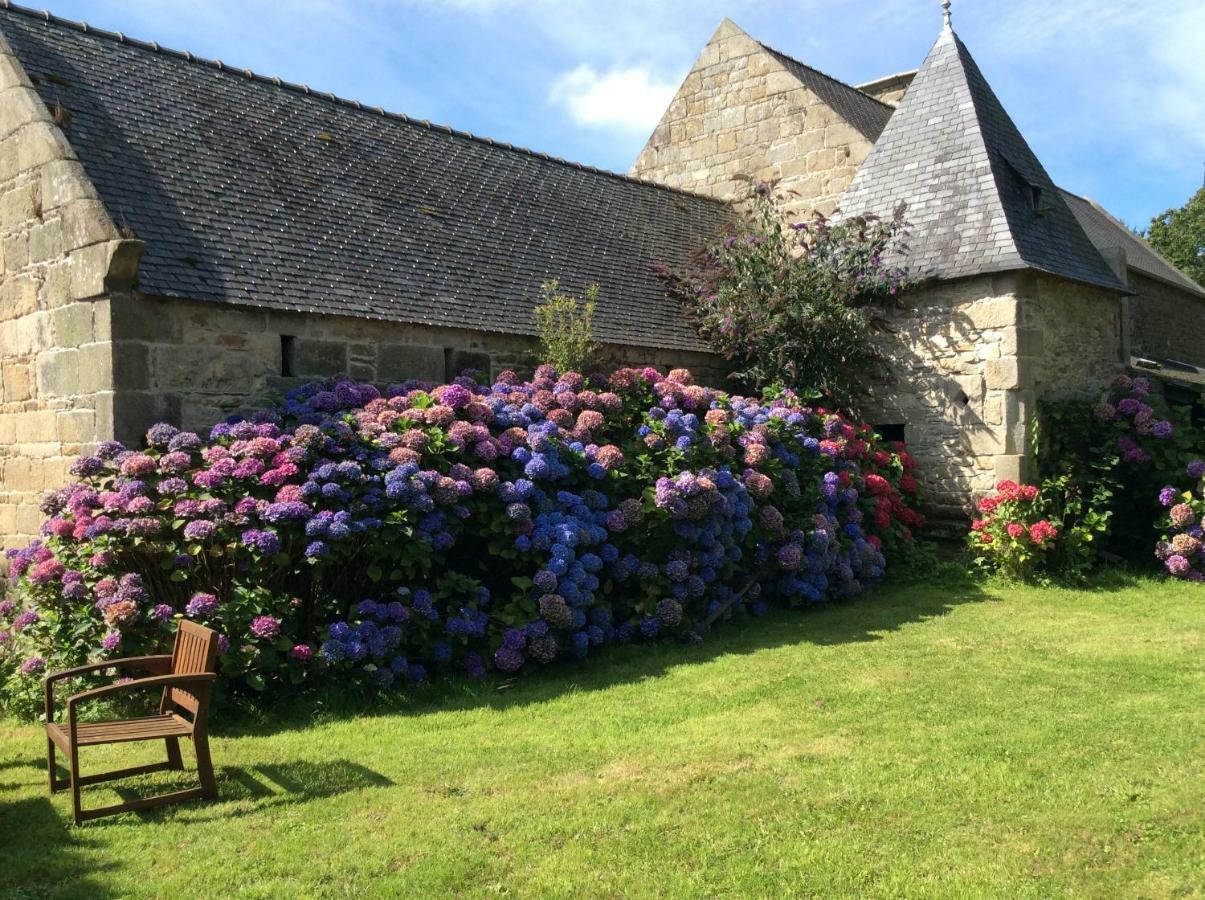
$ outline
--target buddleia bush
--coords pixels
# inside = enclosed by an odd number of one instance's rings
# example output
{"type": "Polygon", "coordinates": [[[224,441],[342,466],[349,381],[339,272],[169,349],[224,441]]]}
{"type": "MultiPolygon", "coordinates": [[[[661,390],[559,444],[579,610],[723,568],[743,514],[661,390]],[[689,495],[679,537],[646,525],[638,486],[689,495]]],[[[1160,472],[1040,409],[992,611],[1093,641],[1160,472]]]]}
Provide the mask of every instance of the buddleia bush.
{"type": "Polygon", "coordinates": [[[521,673],[566,659],[586,659],[604,644],[702,634],[720,619],[765,612],[768,607],[850,598],[882,577],[888,556],[920,525],[914,464],[902,445],[878,442],[870,429],[785,391],[754,398],[731,396],[694,384],[688,372],[626,369],[590,378],[544,366],[530,382],[503,372],[493,385],[462,378],[439,387],[411,382],[386,390],[344,380],[300,387],[277,408],[215,426],[206,437],[155,424],[138,450],[109,441],[72,465],[77,481],[46,496],[40,538],[8,555],[16,596],[0,607],[0,703],[26,713],[36,708],[42,673],[51,669],[165,649],[182,618],[220,631],[222,683],[235,691],[277,691],[327,678],[383,686],[410,684],[446,671],[521,673]]]}

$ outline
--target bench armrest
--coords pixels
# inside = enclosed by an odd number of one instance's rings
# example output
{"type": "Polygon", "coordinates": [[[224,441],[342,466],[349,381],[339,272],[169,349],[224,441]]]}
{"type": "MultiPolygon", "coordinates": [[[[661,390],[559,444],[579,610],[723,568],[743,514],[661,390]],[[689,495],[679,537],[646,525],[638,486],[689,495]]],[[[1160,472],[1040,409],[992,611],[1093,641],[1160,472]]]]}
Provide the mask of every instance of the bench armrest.
{"type": "Polygon", "coordinates": [[[73,743],[76,735],[76,706],[80,703],[117,693],[137,689],[178,687],[185,688],[192,686],[211,685],[217,678],[217,673],[193,673],[155,676],[107,685],[78,693],[68,697],[66,705],[69,729],[73,743]]]}
{"type": "Polygon", "coordinates": [[[136,657],[122,658],[99,662],[51,673],[45,679],[47,683],[51,683],[90,672],[113,668],[141,668],[151,672],[157,669],[169,670],[172,659],[171,655],[152,655],[136,657]]]}
{"type": "Polygon", "coordinates": [[[146,656],[122,658],[99,662],[50,673],[45,679],[45,716],[48,723],[53,721],[54,707],[54,686],[56,682],[93,672],[113,668],[126,668],[141,669],[154,673],[163,673],[170,672],[172,655],[151,655],[146,656]]]}

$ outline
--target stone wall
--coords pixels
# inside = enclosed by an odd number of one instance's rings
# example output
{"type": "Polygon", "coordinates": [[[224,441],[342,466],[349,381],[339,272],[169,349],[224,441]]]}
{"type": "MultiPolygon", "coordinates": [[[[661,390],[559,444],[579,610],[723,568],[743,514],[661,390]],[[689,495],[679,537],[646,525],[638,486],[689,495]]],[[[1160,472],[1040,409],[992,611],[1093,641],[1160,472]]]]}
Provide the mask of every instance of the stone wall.
{"type": "Polygon", "coordinates": [[[920,462],[928,512],[941,525],[963,528],[972,503],[1002,479],[1024,480],[1031,475],[1029,463],[1033,418],[1042,399],[1072,395],[1093,396],[1114,375],[1121,362],[1120,299],[1117,293],[1023,271],[943,282],[921,288],[909,297],[909,308],[890,314],[891,332],[879,340],[892,362],[891,382],[877,387],[864,413],[875,425],[904,425],[908,445],[920,462]]]}
{"type": "MultiPolygon", "coordinates": [[[[205,429],[228,415],[264,405],[293,387],[315,379],[344,374],[383,385],[413,378],[440,382],[470,367],[494,375],[505,368],[530,371],[537,361],[535,338],[359,319],[280,312],[171,298],[125,297],[112,300],[114,356],[125,361],[118,373],[114,430],[119,441],[138,442],[149,424],[162,419],[190,429],[205,429]]],[[[661,369],[688,366],[702,382],[723,386],[728,371],[721,360],[709,354],[604,345],[602,356],[607,366],[652,365],[661,369]]]]}
{"type": "Polygon", "coordinates": [[[916,74],[916,70],[910,71],[888,76],[856,86],[859,90],[891,106],[898,106],[916,74]]]}
{"type": "Polygon", "coordinates": [[[35,535],[42,519],[38,507],[43,492],[65,482],[70,459],[112,435],[114,359],[109,334],[109,298],[130,287],[142,245],[121,239],[52,114],[37,95],[4,39],[0,36],[0,249],[3,276],[0,282],[0,540],[5,548],[26,542],[35,535]]]}
{"type": "Polygon", "coordinates": [[[1205,299],[1130,269],[1129,282],[1136,295],[1125,299],[1130,349],[1136,355],[1174,360],[1205,367],[1205,299]]]}
{"type": "Polygon", "coordinates": [[[1042,275],[1031,278],[1034,290],[1022,303],[1022,326],[1030,338],[1024,366],[1028,374],[1028,385],[1037,403],[1048,398],[1075,396],[1092,397],[1098,394],[1123,364],[1121,321],[1121,298],[1117,292],[1078,284],[1042,275]]]}
{"type": "Polygon", "coordinates": [[[974,499],[991,489],[999,479],[1023,477],[1025,466],[1024,399],[1019,354],[1027,351],[1031,336],[1020,327],[1022,300],[1032,289],[1022,272],[941,282],[921,288],[909,296],[909,307],[889,314],[890,331],[880,337],[880,345],[892,362],[891,380],[876,387],[862,412],[876,426],[905,426],[905,439],[920,465],[926,511],[940,530],[962,530],[974,499]]]}
{"type": "Polygon", "coordinates": [[[796,218],[817,210],[829,215],[869,151],[872,144],[806,87],[763,47],[726,19],[701,53],[633,167],[633,175],[724,200],[747,195],[750,179],[777,183],[784,193],[794,193],[788,213],[796,218]]]}

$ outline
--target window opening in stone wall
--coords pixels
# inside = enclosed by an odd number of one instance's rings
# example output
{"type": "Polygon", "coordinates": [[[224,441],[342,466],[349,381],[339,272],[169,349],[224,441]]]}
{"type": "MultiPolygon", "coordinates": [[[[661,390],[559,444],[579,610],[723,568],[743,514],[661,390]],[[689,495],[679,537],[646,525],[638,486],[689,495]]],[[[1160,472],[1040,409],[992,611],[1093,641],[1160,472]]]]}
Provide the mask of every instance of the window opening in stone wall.
{"type": "Polygon", "coordinates": [[[879,434],[884,441],[898,441],[902,442],[906,441],[905,432],[906,427],[905,424],[878,424],[874,426],[875,432],[879,434]]]}
{"type": "Polygon", "coordinates": [[[280,337],[281,345],[281,376],[286,377],[294,377],[296,374],[296,336],[282,334],[280,337]]]}

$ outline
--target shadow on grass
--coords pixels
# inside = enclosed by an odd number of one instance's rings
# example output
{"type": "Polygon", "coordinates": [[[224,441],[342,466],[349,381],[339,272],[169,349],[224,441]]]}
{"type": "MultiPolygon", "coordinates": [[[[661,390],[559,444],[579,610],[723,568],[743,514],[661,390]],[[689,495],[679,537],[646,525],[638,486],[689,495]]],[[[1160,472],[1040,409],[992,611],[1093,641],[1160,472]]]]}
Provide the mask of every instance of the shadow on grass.
{"type": "Polygon", "coordinates": [[[717,624],[701,643],[662,642],[601,648],[584,664],[563,663],[520,679],[472,681],[460,676],[443,677],[431,685],[384,695],[367,695],[342,687],[326,686],[275,702],[266,712],[243,705],[226,707],[213,723],[217,733],[227,737],[262,736],[348,718],[387,715],[417,716],[483,707],[502,709],[544,702],[565,693],[598,690],[657,677],[678,666],[699,664],[725,655],[744,654],[795,644],[833,645],[876,641],[904,626],[942,616],[959,605],[993,599],[981,582],[962,570],[942,566],[927,583],[914,574],[908,581],[885,584],[851,601],[798,609],[775,609],[762,618],[743,617],[717,624]]]}
{"type": "Polygon", "coordinates": [[[19,788],[27,792],[32,784],[45,791],[45,760],[41,758],[7,760],[0,764],[1,770],[26,770],[27,777],[19,781],[0,784],[0,857],[4,862],[0,869],[0,898],[72,897],[104,898],[116,895],[94,880],[101,873],[118,868],[120,860],[111,858],[100,864],[89,851],[94,839],[85,831],[71,826],[69,810],[55,805],[48,795],[12,800],[4,795],[19,788]]]}
{"type": "MultiPolygon", "coordinates": [[[[320,762],[297,761],[241,766],[217,766],[218,799],[210,801],[191,801],[176,806],[160,807],[129,814],[147,823],[169,816],[178,816],[189,824],[210,821],[220,821],[260,814],[268,809],[294,805],[363,789],[394,786],[392,780],[358,763],[343,758],[320,762]]],[[[134,781],[114,788],[124,801],[164,790],[163,784],[144,789],[134,781]]],[[[195,774],[190,771],[182,778],[180,787],[192,786],[195,774]]]]}

